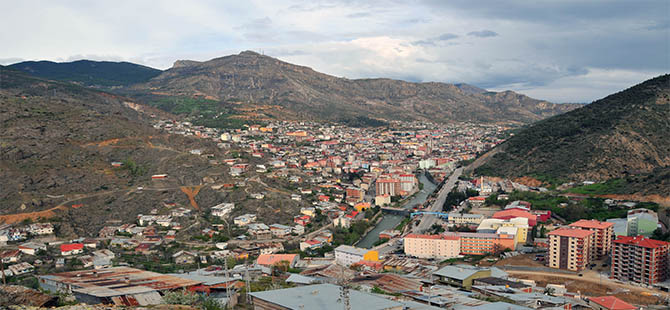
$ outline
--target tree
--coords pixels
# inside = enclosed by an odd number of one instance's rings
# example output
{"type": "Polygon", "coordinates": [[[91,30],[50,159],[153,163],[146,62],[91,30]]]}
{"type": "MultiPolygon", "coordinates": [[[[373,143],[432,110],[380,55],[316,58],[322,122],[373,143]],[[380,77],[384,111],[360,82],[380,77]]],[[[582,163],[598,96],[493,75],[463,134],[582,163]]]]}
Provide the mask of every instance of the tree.
{"type": "Polygon", "coordinates": [[[547,229],[546,229],[544,225],[541,225],[540,232],[540,238],[546,238],[547,229]]]}

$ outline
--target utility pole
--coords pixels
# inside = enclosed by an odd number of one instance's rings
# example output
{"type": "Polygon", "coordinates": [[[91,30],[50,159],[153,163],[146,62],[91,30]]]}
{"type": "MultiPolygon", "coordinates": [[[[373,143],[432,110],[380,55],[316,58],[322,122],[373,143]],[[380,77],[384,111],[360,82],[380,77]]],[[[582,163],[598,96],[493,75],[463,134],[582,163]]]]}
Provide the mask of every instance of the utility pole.
{"type": "Polygon", "coordinates": [[[346,280],[344,276],[344,269],[341,269],[340,278],[338,282],[340,286],[340,298],[337,300],[342,302],[344,306],[344,310],[351,310],[350,302],[349,285],[346,280]]]}
{"type": "Polygon", "coordinates": [[[248,266],[246,263],[246,258],[245,260],[245,273],[246,291],[246,300],[248,305],[251,305],[252,303],[251,297],[250,292],[251,294],[250,283],[250,278],[248,270],[248,266]]]}
{"type": "Polygon", "coordinates": [[[226,282],[229,284],[226,287],[226,296],[228,305],[230,305],[231,301],[230,283],[228,264],[228,261],[226,257],[224,260],[224,274],[226,278],[226,282]]]}

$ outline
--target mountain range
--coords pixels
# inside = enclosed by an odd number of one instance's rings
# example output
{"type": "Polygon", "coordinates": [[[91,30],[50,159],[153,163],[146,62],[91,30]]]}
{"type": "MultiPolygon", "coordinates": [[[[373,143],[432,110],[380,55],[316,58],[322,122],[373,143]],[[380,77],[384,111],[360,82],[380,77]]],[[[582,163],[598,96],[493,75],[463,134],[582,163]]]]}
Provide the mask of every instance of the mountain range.
{"type": "Polygon", "coordinates": [[[578,109],[537,122],[520,131],[477,161],[477,174],[510,177],[531,176],[549,183],[558,183],[566,181],[596,181],[619,180],[614,191],[624,193],[670,193],[670,75],[666,74],[611,95],[578,109]]]}
{"type": "Polygon", "coordinates": [[[140,93],[149,91],[154,94],[187,97],[200,97],[218,101],[277,106],[282,109],[265,112],[267,118],[283,118],[329,120],[341,120],[363,116],[375,119],[446,122],[461,121],[530,123],[547,117],[566,112],[581,106],[577,104],[556,104],[531,98],[511,91],[491,92],[466,84],[426,83],[417,83],[388,79],[353,79],[341,78],[317,72],[307,67],[292,64],[250,51],[246,51],[239,54],[222,57],[203,62],[191,61],[176,61],[174,66],[148,81],[130,87],[140,93]]]}

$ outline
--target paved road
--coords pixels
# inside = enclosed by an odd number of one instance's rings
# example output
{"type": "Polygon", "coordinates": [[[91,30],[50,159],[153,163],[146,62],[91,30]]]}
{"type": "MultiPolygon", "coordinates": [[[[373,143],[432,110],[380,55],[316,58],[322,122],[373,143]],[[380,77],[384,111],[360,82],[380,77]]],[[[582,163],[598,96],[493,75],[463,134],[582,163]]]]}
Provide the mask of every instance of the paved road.
{"type": "MultiPolygon", "coordinates": [[[[433,204],[427,211],[437,212],[441,212],[444,203],[448,194],[454,187],[457,183],[458,179],[461,175],[463,171],[463,167],[457,169],[451,174],[446,182],[438,193],[437,197],[433,204]]],[[[422,232],[428,229],[437,222],[437,217],[433,215],[422,215],[420,223],[418,226],[414,226],[412,230],[414,232],[422,232]]]]}

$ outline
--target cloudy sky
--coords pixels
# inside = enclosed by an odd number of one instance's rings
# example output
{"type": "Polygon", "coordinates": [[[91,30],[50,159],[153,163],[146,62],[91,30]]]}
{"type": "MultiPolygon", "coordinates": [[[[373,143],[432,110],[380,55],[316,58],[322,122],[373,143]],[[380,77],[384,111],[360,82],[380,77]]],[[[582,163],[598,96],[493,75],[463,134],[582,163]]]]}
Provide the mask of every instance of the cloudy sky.
{"type": "Polygon", "coordinates": [[[589,102],[657,75],[670,72],[670,1],[627,0],[485,1],[456,0],[396,1],[257,1],[253,0],[235,1],[145,1],[141,0],[89,1],[60,1],[0,0],[2,15],[0,22],[0,64],[8,64],[24,60],[41,60],[66,61],[84,59],[130,61],[162,69],[168,68],[178,59],[206,60],[247,50],[253,50],[326,73],[350,78],[385,77],[416,81],[463,82],[493,90],[511,89],[531,96],[556,102],[589,102]]]}

